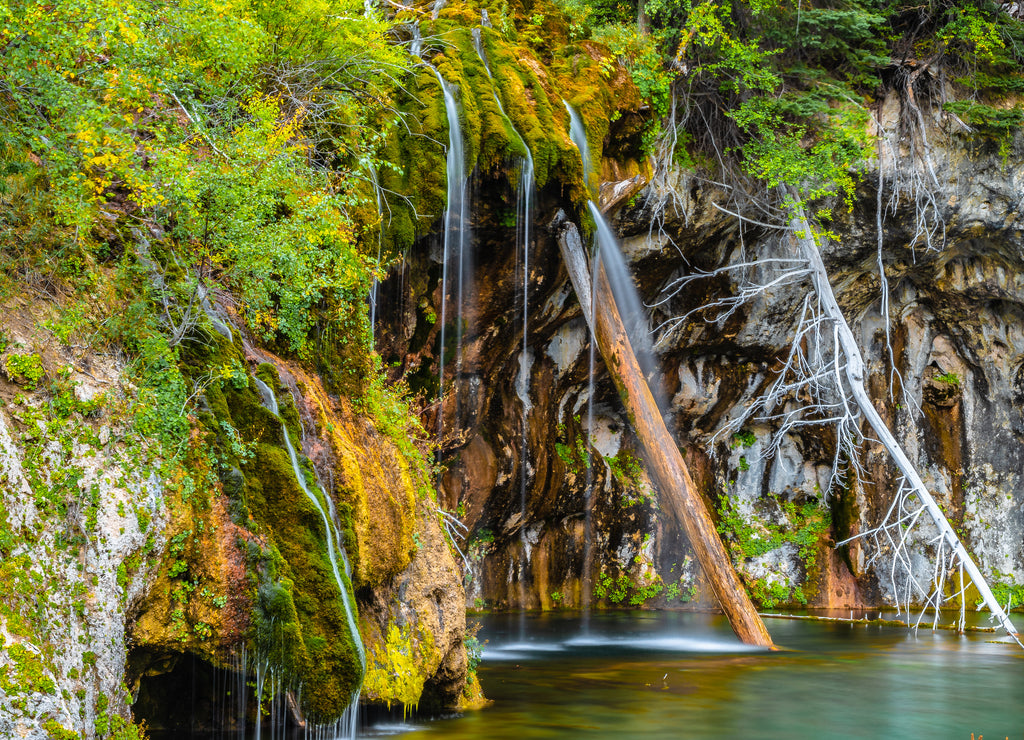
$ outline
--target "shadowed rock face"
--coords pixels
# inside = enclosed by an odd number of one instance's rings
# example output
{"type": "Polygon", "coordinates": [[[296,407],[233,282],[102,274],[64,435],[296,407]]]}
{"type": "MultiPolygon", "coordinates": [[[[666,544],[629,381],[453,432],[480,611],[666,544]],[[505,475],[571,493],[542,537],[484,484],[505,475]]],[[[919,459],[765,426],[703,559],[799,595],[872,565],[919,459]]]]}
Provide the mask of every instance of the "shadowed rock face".
{"type": "MultiPolygon", "coordinates": [[[[641,456],[614,389],[597,359],[593,444],[586,445],[589,337],[547,225],[563,203],[552,189],[539,193],[536,236],[530,258],[529,387],[523,508],[522,403],[516,393],[522,338],[522,282],[511,229],[476,213],[476,297],[466,325],[461,373],[450,364],[441,416],[442,501],[471,527],[465,551],[473,567],[466,590],[469,607],[580,605],[586,542],[586,490],[592,485],[595,602],[676,606],[704,594],[684,541],[658,509],[656,493],[630,460],[641,456]]],[[[1013,165],[1024,153],[1019,140],[1006,163],[982,144],[945,136],[938,127],[931,136],[939,188],[932,187],[944,231],[929,248],[918,238],[914,207],[904,191],[894,209],[893,179],[908,160],[883,159],[881,248],[889,286],[889,340],[881,313],[878,271],[878,169],[865,175],[849,212],[838,210],[825,260],[837,295],[865,354],[870,394],[993,582],[1024,583],[1022,458],[1024,385],[1024,245],[1015,221],[1024,189],[1013,165]]],[[[664,330],[660,347],[663,385],[672,400],[668,421],[711,502],[732,501],[722,526],[749,587],[763,601],[842,607],[886,604],[905,597],[906,577],[892,572],[891,554],[860,542],[834,551],[831,544],[873,526],[888,509],[898,482],[880,446],[866,443],[858,475],[841,459],[844,481],[830,487],[836,439],[832,428],[805,425],[783,439],[775,455],[766,455],[772,425],[751,420],[737,437],[721,433],[771,382],[787,351],[807,286],[790,284],[759,297],[723,319],[699,311],[664,330]],[[817,503],[829,513],[824,523],[804,505],[817,503]]],[[[724,194],[696,181],[684,189],[684,209],[656,214],[643,193],[614,218],[639,290],[648,306],[661,302],[673,277],[786,253],[777,231],[739,223],[713,206],[724,194]]],[[[427,429],[437,429],[437,345],[439,301],[437,253],[425,239],[386,286],[378,333],[384,357],[403,363],[393,369],[423,383],[427,429]]],[[[655,326],[737,291],[736,274],[696,281],[651,311],[655,326]]],[[[910,559],[919,582],[931,581],[927,525],[914,537],[910,559]]],[[[765,281],[780,273],[762,264],[743,277],[765,281]]],[[[500,194],[500,183],[480,186],[500,194]]]]}

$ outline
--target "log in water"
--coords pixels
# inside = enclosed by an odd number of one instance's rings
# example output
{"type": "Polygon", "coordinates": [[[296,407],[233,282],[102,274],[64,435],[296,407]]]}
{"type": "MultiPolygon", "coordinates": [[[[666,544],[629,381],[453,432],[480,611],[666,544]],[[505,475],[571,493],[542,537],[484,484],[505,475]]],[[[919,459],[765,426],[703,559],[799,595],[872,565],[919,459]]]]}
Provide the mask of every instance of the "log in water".
{"type": "MultiPolygon", "coordinates": [[[[658,485],[661,503],[683,527],[704,573],[711,584],[717,600],[737,635],[744,643],[769,648],[773,646],[771,638],[742,585],[720,540],[713,521],[690,476],[679,449],[667,428],[634,354],[618,311],[612,291],[600,260],[596,260],[597,278],[593,283],[594,293],[591,299],[594,310],[592,319],[581,301],[607,369],[619,392],[634,430],[643,446],[648,467],[658,485]]],[[[574,286],[581,297],[585,295],[591,277],[581,267],[586,263],[578,233],[573,224],[564,221],[559,243],[574,286]]]]}

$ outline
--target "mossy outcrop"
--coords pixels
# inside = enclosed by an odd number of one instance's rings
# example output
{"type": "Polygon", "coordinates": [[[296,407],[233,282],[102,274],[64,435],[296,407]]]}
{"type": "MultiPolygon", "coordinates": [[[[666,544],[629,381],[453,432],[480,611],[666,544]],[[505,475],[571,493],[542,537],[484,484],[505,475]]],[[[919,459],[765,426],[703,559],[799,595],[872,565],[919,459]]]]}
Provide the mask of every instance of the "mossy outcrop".
{"type": "MultiPolygon", "coordinates": [[[[309,721],[326,721],[339,716],[362,679],[361,669],[348,629],[341,600],[328,559],[322,517],[299,486],[281,436],[281,421],[261,405],[252,378],[258,375],[278,396],[279,414],[307,466],[303,472],[311,489],[324,481],[352,567],[352,583],[360,606],[399,579],[418,588],[457,594],[461,589],[456,569],[430,508],[421,462],[379,431],[371,416],[354,410],[352,401],[329,395],[318,377],[296,364],[247,346],[244,359],[251,371],[205,389],[204,428],[208,430],[217,476],[210,499],[185,508],[170,530],[170,553],[132,631],[140,660],[135,666],[137,674],[172,668],[166,657],[191,653],[215,665],[229,666],[243,644],[251,661],[263,661],[286,676],[282,686],[303,686],[301,710],[309,721]],[[415,564],[420,540],[441,543],[429,556],[442,562],[430,572],[415,564]],[[213,615],[197,593],[221,607],[213,615]]],[[[437,634],[438,651],[424,651],[413,660],[421,688],[444,665],[451,674],[465,676],[462,599],[454,598],[440,617],[448,626],[437,634]]],[[[399,616],[384,612],[359,621],[369,653],[373,655],[375,635],[386,635],[399,616]]],[[[424,618],[424,607],[436,618],[438,605],[409,597],[402,607],[401,625],[424,618]]],[[[220,349],[233,361],[243,349],[223,342],[220,349]]],[[[402,700],[413,704],[420,698],[403,689],[402,700]]]]}
{"type": "MultiPolygon", "coordinates": [[[[579,152],[568,137],[569,119],[563,100],[577,108],[587,129],[592,161],[600,162],[605,153],[611,169],[625,177],[641,170],[640,132],[649,119],[640,96],[628,73],[607,49],[591,40],[570,44],[562,12],[550,3],[537,2],[529,10],[513,11],[495,28],[481,24],[480,11],[470,4],[450,3],[432,20],[408,15],[422,39],[421,59],[427,64],[415,67],[408,86],[410,94],[401,111],[407,123],[387,145],[386,155],[399,169],[380,173],[382,183],[388,190],[388,217],[384,240],[393,254],[402,254],[418,239],[438,231],[437,223],[445,207],[445,151],[448,123],[435,70],[452,86],[459,108],[467,173],[476,172],[475,178],[516,180],[516,159],[524,157],[524,143],[533,157],[536,187],[556,190],[577,210],[584,213],[587,199],[594,196],[586,189],[579,152]],[[472,37],[478,32],[485,61],[480,58],[472,37]]],[[[399,12],[396,23],[407,18],[399,12]]]]}

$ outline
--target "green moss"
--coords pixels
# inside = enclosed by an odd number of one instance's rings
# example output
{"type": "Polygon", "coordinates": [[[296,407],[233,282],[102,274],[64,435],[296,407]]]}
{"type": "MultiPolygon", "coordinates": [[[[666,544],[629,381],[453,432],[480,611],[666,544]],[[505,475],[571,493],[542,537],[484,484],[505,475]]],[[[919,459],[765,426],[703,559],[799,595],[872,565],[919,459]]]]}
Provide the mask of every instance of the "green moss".
{"type": "MultiPolygon", "coordinates": [[[[534,176],[538,188],[544,188],[551,180],[559,180],[572,188],[571,200],[580,203],[586,202],[580,184],[582,180],[582,168],[579,153],[568,137],[569,119],[560,97],[573,88],[559,89],[563,80],[541,79],[538,70],[547,75],[543,65],[529,48],[508,43],[494,30],[484,29],[482,38],[490,62],[495,85],[509,119],[530,148],[534,162],[534,176]]],[[[600,137],[595,144],[600,148],[600,137]]]]}
{"type": "MultiPolygon", "coordinates": [[[[444,45],[423,52],[452,88],[459,104],[467,172],[500,173],[512,181],[517,176],[511,163],[523,155],[524,141],[532,155],[537,188],[559,183],[563,193],[582,212],[591,192],[584,186],[581,158],[568,136],[569,118],[561,99],[566,98],[581,114],[588,136],[592,161],[599,163],[609,128],[609,111],[615,111],[619,102],[607,81],[613,59],[606,49],[590,41],[586,46],[565,47],[560,41],[558,58],[544,57],[545,42],[538,33],[552,39],[565,37],[564,23],[553,5],[537,3],[535,9],[545,20],[541,27],[527,22],[535,38],[524,38],[524,43],[514,42],[513,37],[490,28],[480,28],[492,78],[478,57],[469,29],[450,16],[423,25],[424,36],[444,38],[444,45]],[[504,114],[494,100],[494,93],[500,98],[504,114]]],[[[419,68],[407,85],[414,97],[402,104],[410,130],[398,129],[386,146],[386,158],[401,165],[401,172],[382,172],[382,184],[402,197],[388,196],[389,220],[385,226],[384,251],[395,257],[434,226],[446,207],[445,148],[449,134],[443,96],[433,71],[419,68]]],[[[629,97],[627,105],[640,102],[629,97]]]]}
{"type": "MultiPolygon", "coordinates": [[[[743,561],[760,557],[787,544],[796,545],[806,573],[804,584],[813,586],[817,575],[819,554],[824,546],[824,539],[831,530],[831,512],[815,503],[797,504],[772,494],[763,504],[782,516],[784,524],[775,524],[770,515],[765,517],[746,517],[727,495],[722,497],[718,510],[720,521],[718,528],[735,564],[740,567],[743,561]]],[[[742,566],[739,571],[751,596],[764,607],[772,607],[781,602],[806,604],[810,595],[798,584],[791,586],[780,577],[750,578],[743,576],[742,566]]]]}
{"type": "Polygon", "coordinates": [[[404,712],[417,707],[427,677],[422,668],[426,657],[435,653],[433,637],[429,632],[423,632],[391,623],[385,640],[368,658],[367,673],[363,688],[367,696],[375,700],[384,702],[390,708],[393,703],[401,703],[404,712]]]}
{"type": "Polygon", "coordinates": [[[326,721],[340,716],[360,680],[361,668],[355,646],[348,636],[348,625],[341,599],[348,597],[337,590],[328,556],[322,517],[295,480],[288,453],[281,447],[260,442],[253,461],[245,464],[247,504],[250,510],[269,537],[271,556],[263,561],[254,637],[256,652],[269,656],[303,686],[304,709],[311,717],[326,721]]]}

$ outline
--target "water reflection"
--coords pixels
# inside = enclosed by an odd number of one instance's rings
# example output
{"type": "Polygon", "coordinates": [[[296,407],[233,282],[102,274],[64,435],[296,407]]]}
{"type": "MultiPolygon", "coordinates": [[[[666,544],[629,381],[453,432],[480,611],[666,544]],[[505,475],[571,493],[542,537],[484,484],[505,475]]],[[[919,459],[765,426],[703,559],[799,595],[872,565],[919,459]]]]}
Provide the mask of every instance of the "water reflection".
{"type": "Polygon", "coordinates": [[[481,638],[487,641],[480,673],[485,692],[493,702],[487,709],[454,718],[403,725],[402,738],[608,738],[969,738],[972,732],[993,738],[1024,737],[1024,653],[1014,646],[991,643],[996,635],[919,631],[869,625],[770,620],[768,626],[776,643],[788,649],[773,653],[751,650],[736,641],[724,620],[714,615],[646,612],[592,613],[589,632],[582,635],[578,614],[527,615],[523,630],[519,614],[482,618],[481,638]]]}

